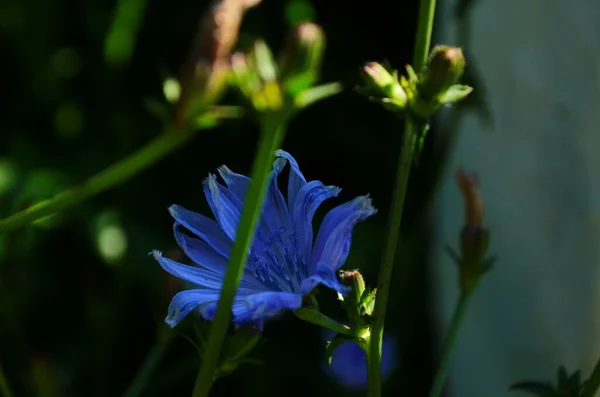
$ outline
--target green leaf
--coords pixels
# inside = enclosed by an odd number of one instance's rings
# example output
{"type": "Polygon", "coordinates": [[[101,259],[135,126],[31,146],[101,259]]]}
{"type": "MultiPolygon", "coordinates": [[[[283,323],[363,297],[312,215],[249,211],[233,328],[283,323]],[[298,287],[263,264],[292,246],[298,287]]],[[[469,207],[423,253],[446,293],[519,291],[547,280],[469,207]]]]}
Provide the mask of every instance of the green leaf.
{"type": "Polygon", "coordinates": [[[443,104],[447,104],[457,102],[463,99],[469,95],[473,91],[472,87],[465,85],[453,85],[443,94],[438,99],[439,103],[443,104]]]}
{"type": "Polygon", "coordinates": [[[569,378],[566,370],[565,367],[561,365],[558,370],[557,373],[557,383],[559,390],[568,385],[568,382],[569,378]]]}
{"type": "Polygon", "coordinates": [[[360,299],[360,303],[361,308],[364,312],[364,314],[371,316],[374,308],[377,289],[375,288],[373,289],[366,289],[363,293],[360,299]]]}
{"type": "Polygon", "coordinates": [[[294,105],[297,109],[301,109],[306,107],[318,101],[337,94],[343,90],[343,86],[339,83],[335,82],[321,85],[311,88],[305,90],[299,94],[294,98],[294,105]]]}
{"type": "Polygon", "coordinates": [[[137,34],[141,26],[143,14],[147,4],[147,0],[120,0],[117,5],[115,12],[115,17],[105,39],[104,48],[104,55],[107,62],[114,66],[120,66],[128,63],[133,52],[137,34]]]}
{"type": "Polygon", "coordinates": [[[560,397],[551,385],[538,382],[526,381],[524,382],[519,382],[511,385],[510,390],[516,390],[526,392],[533,395],[540,397],[560,397]]]}
{"type": "Polygon", "coordinates": [[[244,108],[237,106],[211,106],[195,119],[195,126],[200,129],[207,129],[212,128],[220,124],[222,120],[229,119],[234,119],[241,118],[244,113],[244,108]]]}

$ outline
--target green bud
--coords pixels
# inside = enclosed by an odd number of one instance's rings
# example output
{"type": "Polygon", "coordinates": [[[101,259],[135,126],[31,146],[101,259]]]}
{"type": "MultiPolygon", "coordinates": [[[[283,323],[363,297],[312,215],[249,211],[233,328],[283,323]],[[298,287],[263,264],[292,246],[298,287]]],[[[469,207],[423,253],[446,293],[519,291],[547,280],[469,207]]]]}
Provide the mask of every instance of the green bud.
{"type": "Polygon", "coordinates": [[[358,270],[352,270],[350,271],[342,271],[340,274],[341,283],[346,286],[350,287],[350,291],[343,299],[344,305],[350,322],[356,327],[360,328],[365,326],[367,319],[363,316],[371,316],[373,307],[375,295],[375,290],[371,290],[367,289],[364,279],[358,270]]]}
{"type": "Polygon", "coordinates": [[[279,63],[280,71],[280,78],[285,91],[294,96],[302,91],[311,87],[317,81],[322,61],[325,48],[325,36],[321,27],[313,23],[302,23],[294,30],[281,54],[279,63]]]}
{"type": "Polygon", "coordinates": [[[350,301],[354,302],[358,304],[366,288],[365,284],[364,279],[361,274],[358,270],[352,270],[350,271],[342,271],[340,274],[341,283],[346,286],[350,287],[351,291],[345,299],[345,301],[350,301]]]}
{"type": "Polygon", "coordinates": [[[244,53],[234,53],[231,58],[231,71],[232,83],[246,96],[250,96],[250,93],[260,87],[260,82],[251,75],[247,57],[244,53]]]}
{"type": "Polygon", "coordinates": [[[382,102],[387,109],[394,111],[404,110],[407,103],[408,98],[406,93],[398,80],[396,72],[391,73],[382,65],[376,62],[368,62],[363,68],[363,75],[365,83],[365,87],[361,88],[360,91],[378,101],[382,102]]]}
{"type": "Polygon", "coordinates": [[[283,97],[277,79],[277,71],[271,51],[265,43],[259,40],[255,44],[251,52],[246,55],[239,53],[233,55],[231,61],[232,78],[233,82],[245,97],[257,111],[275,110],[281,108],[283,104],[283,97]]]}
{"type": "Polygon", "coordinates": [[[422,73],[418,86],[418,90],[419,94],[423,100],[435,100],[443,96],[462,77],[466,63],[462,50],[460,48],[439,45],[434,48],[422,73]]]}
{"type": "Polygon", "coordinates": [[[239,30],[244,15],[247,10],[260,2],[256,0],[247,0],[245,1],[214,1],[203,16],[193,42],[190,55],[178,79],[180,86],[180,91],[174,104],[173,113],[174,123],[179,126],[186,124],[200,114],[209,106],[216,103],[224,93],[227,87],[228,67],[228,59],[232,49],[237,41],[239,30]]]}
{"type": "Polygon", "coordinates": [[[258,74],[263,82],[271,82],[277,80],[277,68],[271,51],[266,43],[262,40],[257,40],[250,55],[253,59],[252,60],[258,74]]]}

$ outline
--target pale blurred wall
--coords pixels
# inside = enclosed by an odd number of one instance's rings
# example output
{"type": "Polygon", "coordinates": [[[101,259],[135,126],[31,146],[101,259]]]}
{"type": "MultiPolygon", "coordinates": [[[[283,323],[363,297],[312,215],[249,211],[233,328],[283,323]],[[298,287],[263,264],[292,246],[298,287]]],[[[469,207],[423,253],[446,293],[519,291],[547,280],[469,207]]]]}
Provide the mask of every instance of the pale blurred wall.
{"type": "MultiPolygon", "coordinates": [[[[564,363],[569,371],[580,367],[588,375],[600,352],[600,0],[477,0],[471,13],[470,51],[486,86],[493,124],[487,127],[472,113],[465,114],[458,125],[459,135],[438,199],[438,254],[434,275],[438,293],[440,324],[447,324],[457,295],[455,267],[443,253],[443,244],[450,243],[456,247],[458,231],[463,222],[463,205],[452,172],[460,165],[479,174],[487,207],[486,222],[492,232],[491,250],[499,256],[495,269],[483,280],[468,312],[452,362],[449,386],[453,397],[491,397],[523,394],[508,391],[509,384],[522,379],[553,380],[558,366],[564,363]]],[[[440,3],[436,42],[459,45],[453,0],[440,3]]]]}

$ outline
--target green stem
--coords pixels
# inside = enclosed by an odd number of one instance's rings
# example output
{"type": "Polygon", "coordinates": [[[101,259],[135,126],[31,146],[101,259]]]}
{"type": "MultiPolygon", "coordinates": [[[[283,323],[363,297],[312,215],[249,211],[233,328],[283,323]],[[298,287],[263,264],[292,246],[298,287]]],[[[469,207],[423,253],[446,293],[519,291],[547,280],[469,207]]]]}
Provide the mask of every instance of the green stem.
{"type": "Polygon", "coordinates": [[[51,198],[35,204],[24,210],[10,216],[0,221],[0,232],[4,232],[24,226],[44,217],[63,210],[82,201],[119,184],[147,168],[189,140],[193,135],[194,130],[174,130],[168,129],[163,133],[134,153],[126,157],[99,173],[80,185],[64,191],[51,198]]]}
{"type": "MultiPolygon", "coordinates": [[[[404,137],[396,174],[396,179],[392,199],[386,238],[378,281],[375,305],[373,314],[371,334],[367,353],[368,397],[380,397],[382,388],[381,379],[381,358],[385,316],[399,232],[412,162],[413,137],[418,132],[416,122],[407,116],[405,126],[404,137]]],[[[430,48],[436,4],[436,0],[421,0],[419,12],[418,23],[412,66],[417,72],[421,71],[426,62],[430,48]]]]}
{"type": "Polygon", "coordinates": [[[0,394],[5,397],[11,397],[15,395],[12,393],[2,367],[0,364],[0,394]]]}
{"type": "Polygon", "coordinates": [[[432,387],[429,394],[429,397],[438,397],[442,394],[447,374],[448,367],[450,362],[451,354],[456,343],[460,328],[466,312],[470,298],[473,293],[463,293],[460,297],[453,314],[448,334],[444,343],[440,363],[434,379],[432,387]]]}
{"type": "Polygon", "coordinates": [[[142,395],[150,380],[161,361],[173,338],[173,332],[169,331],[168,335],[158,342],[147,355],[137,375],[123,395],[125,397],[136,397],[142,395]]]}
{"type": "Polygon", "coordinates": [[[215,316],[210,329],[207,345],[193,391],[192,397],[206,397],[211,389],[215,370],[219,359],[221,347],[224,340],[231,315],[231,309],[236,291],[244,268],[248,253],[248,249],[252,241],[261,212],[270,175],[274,151],[278,148],[284,137],[286,126],[286,116],[281,113],[271,113],[264,116],[258,150],[255,157],[251,175],[251,181],[249,186],[232,250],[215,316]]]}
{"type": "Polygon", "coordinates": [[[594,397],[600,387],[600,358],[590,376],[582,394],[582,397],[594,397]]]}
{"type": "Polygon", "coordinates": [[[436,4],[436,0],[421,0],[420,5],[418,19],[418,28],[415,43],[412,66],[416,72],[420,72],[427,60],[429,54],[431,43],[432,33],[434,21],[436,4]]]}
{"type": "Polygon", "coordinates": [[[407,118],[401,152],[397,169],[395,186],[392,198],[392,206],[388,223],[388,228],[381,268],[378,279],[376,298],[372,321],[372,326],[368,352],[368,397],[377,397],[381,396],[381,361],[383,334],[385,315],[397,243],[412,160],[412,142],[415,131],[415,124],[407,118]]]}
{"type": "Polygon", "coordinates": [[[354,335],[354,330],[347,326],[338,322],[323,314],[319,310],[312,308],[301,308],[303,309],[296,310],[295,313],[297,317],[305,321],[322,327],[333,331],[339,334],[348,335],[354,335]]]}

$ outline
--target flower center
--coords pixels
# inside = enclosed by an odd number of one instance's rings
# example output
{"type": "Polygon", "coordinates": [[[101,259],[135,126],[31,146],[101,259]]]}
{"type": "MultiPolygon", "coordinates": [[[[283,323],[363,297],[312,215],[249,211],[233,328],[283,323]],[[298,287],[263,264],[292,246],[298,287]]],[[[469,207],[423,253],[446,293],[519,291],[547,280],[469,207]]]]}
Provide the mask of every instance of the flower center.
{"type": "Polygon", "coordinates": [[[289,231],[286,226],[282,226],[266,235],[263,231],[258,231],[250,251],[248,261],[248,268],[253,270],[255,277],[266,287],[272,290],[277,291],[295,292],[299,291],[302,280],[308,277],[306,261],[302,256],[297,236],[297,230],[289,231]]]}

